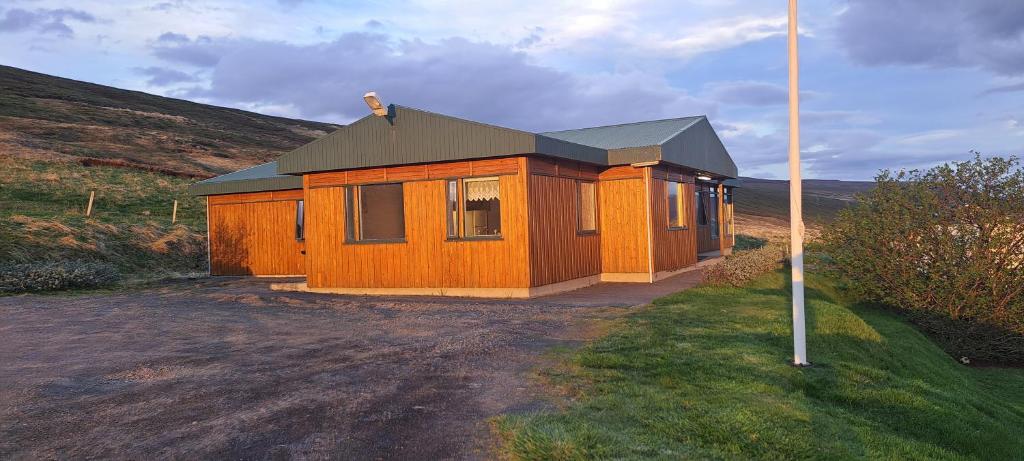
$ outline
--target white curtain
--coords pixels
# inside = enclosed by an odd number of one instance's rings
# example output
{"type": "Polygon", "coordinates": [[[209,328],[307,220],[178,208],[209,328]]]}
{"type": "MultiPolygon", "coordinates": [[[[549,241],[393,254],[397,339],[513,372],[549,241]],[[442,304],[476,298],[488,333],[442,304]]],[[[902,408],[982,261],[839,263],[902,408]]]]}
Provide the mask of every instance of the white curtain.
{"type": "Polygon", "coordinates": [[[496,179],[491,179],[487,180],[481,180],[475,181],[465,180],[465,199],[468,201],[483,201],[499,199],[499,181],[496,179]]]}

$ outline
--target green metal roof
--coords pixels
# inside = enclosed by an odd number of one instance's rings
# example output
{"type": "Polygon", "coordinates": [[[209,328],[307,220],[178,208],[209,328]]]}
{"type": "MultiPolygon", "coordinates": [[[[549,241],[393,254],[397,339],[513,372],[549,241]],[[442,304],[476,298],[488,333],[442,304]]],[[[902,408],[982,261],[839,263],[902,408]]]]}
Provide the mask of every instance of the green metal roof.
{"type": "Polygon", "coordinates": [[[550,132],[534,133],[491,125],[402,106],[390,105],[388,117],[368,116],[285,154],[276,161],[195,183],[189,191],[196,195],[207,195],[302,188],[301,173],[436,162],[530,154],[539,154],[605,166],[664,161],[720,177],[735,178],[738,174],[736,166],[705,116],[697,116],[550,132]]]}
{"type": "Polygon", "coordinates": [[[192,184],[189,188],[189,192],[194,195],[211,195],[279,190],[298,189],[303,188],[303,181],[301,176],[282,175],[276,173],[278,166],[276,161],[266,163],[245,169],[208,179],[192,184]]]}
{"type": "Polygon", "coordinates": [[[559,131],[540,133],[542,135],[574,143],[607,149],[616,149],[655,146],[660,145],[688,128],[700,120],[704,116],[693,116],[680,118],[650,121],[559,131]]]}
{"type": "Polygon", "coordinates": [[[288,174],[437,162],[527,154],[543,154],[597,164],[606,164],[607,154],[604,149],[569,142],[529,132],[486,124],[402,106],[390,105],[388,117],[368,116],[288,153],[278,159],[278,173],[288,174]]]}

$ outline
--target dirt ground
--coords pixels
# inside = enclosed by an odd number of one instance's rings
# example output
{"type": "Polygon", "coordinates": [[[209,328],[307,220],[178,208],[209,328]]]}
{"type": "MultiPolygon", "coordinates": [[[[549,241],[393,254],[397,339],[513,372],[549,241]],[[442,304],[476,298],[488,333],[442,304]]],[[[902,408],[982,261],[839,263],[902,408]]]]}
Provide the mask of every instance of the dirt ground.
{"type": "Polygon", "coordinates": [[[486,421],[495,414],[545,409],[551,403],[531,375],[552,345],[575,345],[600,331],[599,325],[628,311],[628,307],[694,284],[700,274],[688,273],[653,285],[609,284],[529,302],[439,298],[353,297],[269,291],[267,279],[221,278],[168,283],[148,289],[114,294],[0,297],[0,458],[36,458],[425,459],[474,459],[490,457],[494,446],[486,421]]]}

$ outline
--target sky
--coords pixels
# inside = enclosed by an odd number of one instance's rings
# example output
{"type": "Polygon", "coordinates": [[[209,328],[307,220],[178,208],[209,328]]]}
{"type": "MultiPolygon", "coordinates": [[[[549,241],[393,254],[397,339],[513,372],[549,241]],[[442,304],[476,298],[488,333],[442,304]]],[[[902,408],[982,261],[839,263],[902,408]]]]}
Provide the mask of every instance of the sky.
{"type": "MultiPolygon", "coordinates": [[[[182,0],[4,0],[0,5],[0,63],[64,77],[274,115],[346,124],[369,114],[361,95],[373,89],[384,101],[535,132],[706,114],[745,176],[787,179],[788,123],[787,119],[786,4],[785,0],[567,1],[472,1],[182,0]]],[[[881,169],[920,168],[973,157],[972,150],[987,155],[1020,155],[1024,149],[1024,0],[804,0],[800,6],[801,146],[804,178],[869,180],[881,169]]]]}

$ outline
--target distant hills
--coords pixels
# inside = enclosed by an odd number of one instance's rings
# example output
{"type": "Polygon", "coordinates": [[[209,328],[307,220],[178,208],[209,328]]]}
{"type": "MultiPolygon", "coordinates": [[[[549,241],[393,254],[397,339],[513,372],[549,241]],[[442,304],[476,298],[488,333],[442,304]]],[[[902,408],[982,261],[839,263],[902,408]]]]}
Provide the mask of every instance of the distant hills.
{"type": "Polygon", "coordinates": [[[57,77],[0,65],[0,154],[30,159],[57,160],[129,166],[172,174],[205,177],[232,171],[276,158],[283,152],[304,144],[337,128],[331,124],[263,115],[251,112],[202,104],[57,77]]]}
{"type": "MultiPolygon", "coordinates": [[[[207,177],[232,171],[275,159],[281,154],[336,129],[338,125],[279,117],[209,105],[57,77],[0,65],[0,155],[33,160],[73,162],[85,165],[110,165],[157,172],[178,176],[207,177]]],[[[742,232],[763,226],[777,233],[785,228],[788,217],[788,181],[743,178],[743,187],[736,192],[737,218],[742,232]]],[[[805,220],[810,228],[828,220],[840,209],[852,203],[854,194],[869,190],[873,183],[807,179],[804,183],[804,204],[805,220]]]]}

